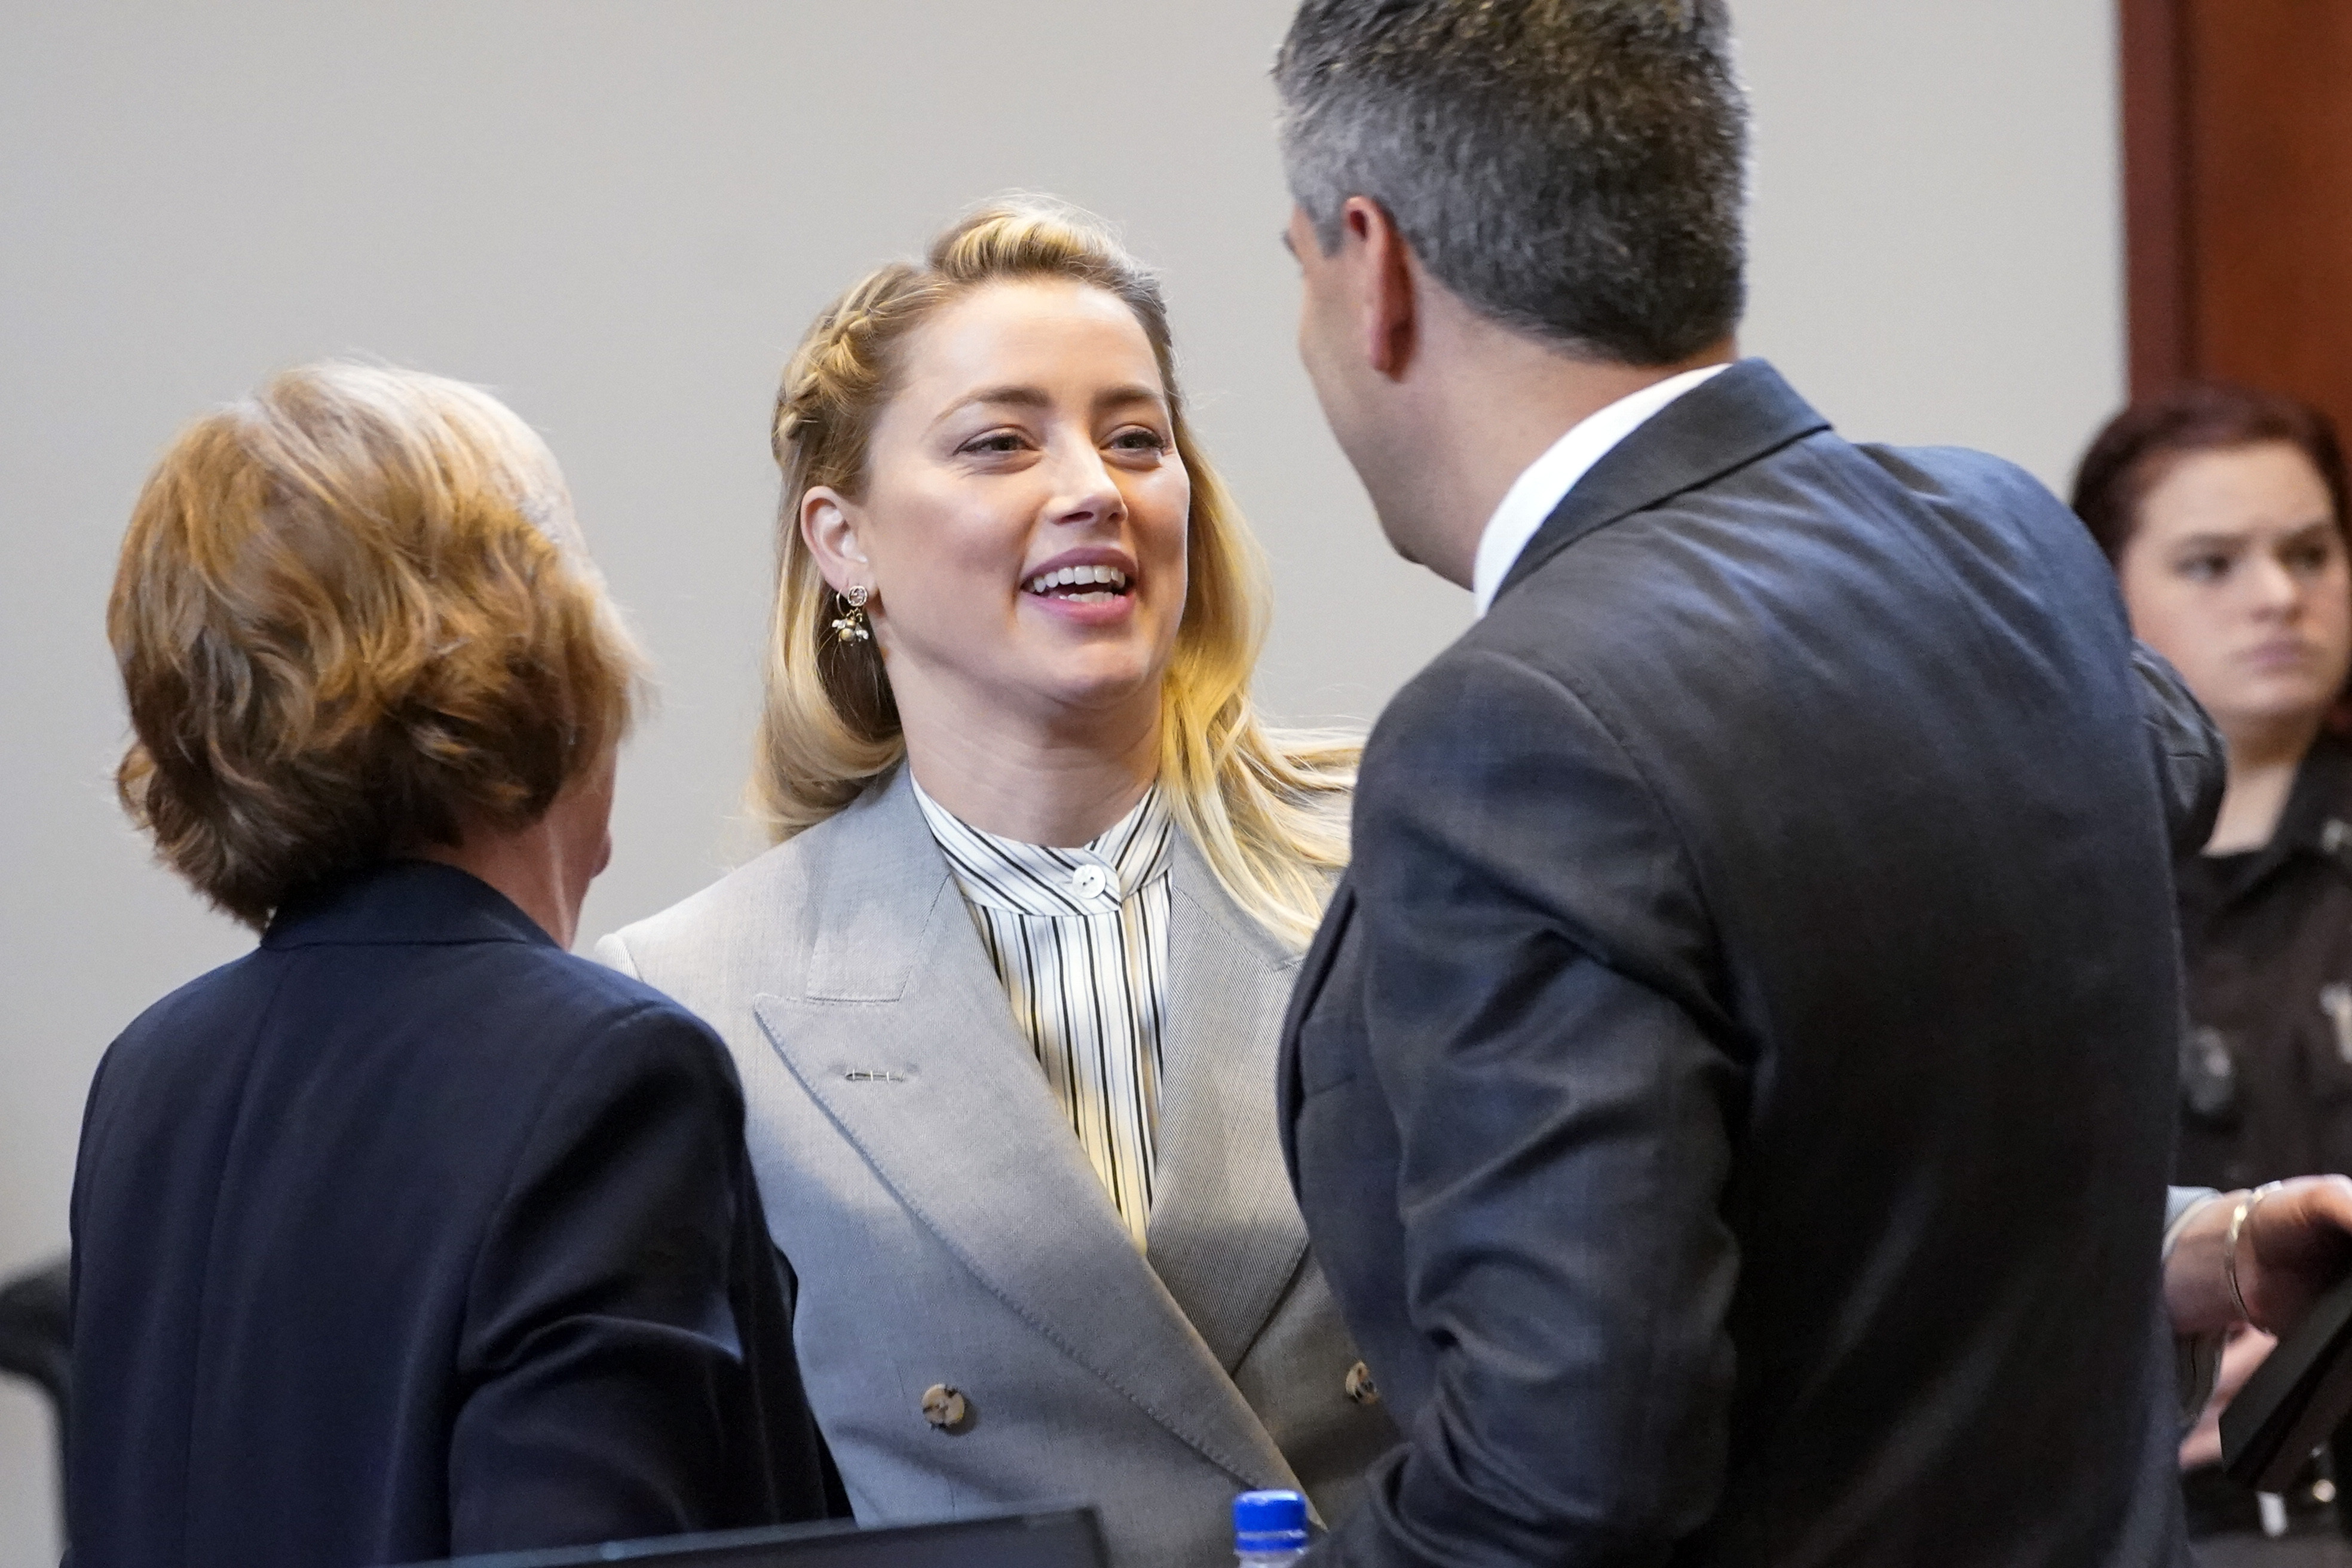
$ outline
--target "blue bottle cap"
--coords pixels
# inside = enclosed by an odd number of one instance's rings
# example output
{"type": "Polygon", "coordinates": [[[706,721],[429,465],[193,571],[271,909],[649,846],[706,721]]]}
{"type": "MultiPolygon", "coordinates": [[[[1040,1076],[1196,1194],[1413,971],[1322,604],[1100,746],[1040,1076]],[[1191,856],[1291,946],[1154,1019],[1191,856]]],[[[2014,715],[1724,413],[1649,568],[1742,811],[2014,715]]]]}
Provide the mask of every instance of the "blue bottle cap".
{"type": "Polygon", "coordinates": [[[1272,1552],[1300,1549],[1308,1545],[1307,1511],[1306,1498],[1296,1490],[1263,1490],[1242,1493],[1235,1498],[1233,1506],[1236,1552],[1272,1552]]]}

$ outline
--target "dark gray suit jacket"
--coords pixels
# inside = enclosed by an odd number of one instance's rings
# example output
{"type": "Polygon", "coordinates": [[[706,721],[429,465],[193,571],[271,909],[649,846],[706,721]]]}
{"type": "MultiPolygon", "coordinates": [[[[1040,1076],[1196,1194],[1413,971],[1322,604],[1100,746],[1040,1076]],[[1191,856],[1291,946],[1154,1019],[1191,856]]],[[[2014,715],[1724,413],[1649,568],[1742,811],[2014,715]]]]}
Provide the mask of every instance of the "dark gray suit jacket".
{"type": "Polygon", "coordinates": [[[1490,613],[1398,696],[1371,737],[1357,806],[1354,866],[1305,965],[1286,1032],[1281,1104],[1286,1150],[1318,1255],[1406,1434],[1318,1563],[2153,1564],[2181,1561],[2158,1273],[2179,1008],[2165,799],[2185,769],[2152,752],[2128,632],[2109,571],[2080,524],[2030,477],[1983,455],[1850,446],[1761,362],[1746,362],[1673,403],[1591,469],[1528,546],[1490,613]]]}

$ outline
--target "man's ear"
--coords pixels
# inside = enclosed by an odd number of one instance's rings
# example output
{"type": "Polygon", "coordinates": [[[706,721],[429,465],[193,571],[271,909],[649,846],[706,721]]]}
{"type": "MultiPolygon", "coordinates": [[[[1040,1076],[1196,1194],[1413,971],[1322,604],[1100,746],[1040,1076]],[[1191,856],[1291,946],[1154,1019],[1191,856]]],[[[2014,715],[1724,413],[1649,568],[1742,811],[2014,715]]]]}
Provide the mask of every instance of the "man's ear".
{"type": "Polygon", "coordinates": [[[854,506],[829,486],[813,486],[803,495],[799,513],[799,529],[825,581],[838,593],[856,585],[875,587],[871,567],[858,535],[854,506]]]}
{"type": "Polygon", "coordinates": [[[1359,270],[1361,340],[1370,368],[1389,379],[1401,379],[1409,368],[1417,347],[1420,322],[1415,277],[1407,244],[1384,209],[1368,197],[1350,196],[1341,210],[1342,247],[1357,252],[1353,259],[1359,270]]]}

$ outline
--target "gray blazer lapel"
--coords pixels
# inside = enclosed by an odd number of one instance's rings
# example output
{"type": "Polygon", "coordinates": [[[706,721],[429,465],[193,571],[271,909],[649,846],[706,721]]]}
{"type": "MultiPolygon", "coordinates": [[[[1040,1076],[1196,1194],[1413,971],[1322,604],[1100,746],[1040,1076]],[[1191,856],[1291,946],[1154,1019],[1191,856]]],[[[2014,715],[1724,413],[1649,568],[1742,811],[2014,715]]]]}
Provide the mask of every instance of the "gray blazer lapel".
{"type": "Polygon", "coordinates": [[[1171,875],[1171,984],[1160,1120],[1158,1180],[1149,1237],[1150,1261],[1223,1367],[1236,1368],[1297,1272],[1308,1243],[1285,1171],[1275,1107],[1281,1024],[1298,959],[1234,905],[1191,843],[1179,834],[1171,875]]]}
{"type": "Polygon", "coordinates": [[[1111,1384],[1190,1446],[1246,1486],[1293,1485],[1272,1441],[1152,1268],[1139,1256],[1013,1021],[961,898],[925,825],[904,775],[830,839],[813,878],[814,942],[803,995],[760,995],[754,1012],[783,1061],[894,1193],[989,1289],[1050,1342],[1111,1384]]]}

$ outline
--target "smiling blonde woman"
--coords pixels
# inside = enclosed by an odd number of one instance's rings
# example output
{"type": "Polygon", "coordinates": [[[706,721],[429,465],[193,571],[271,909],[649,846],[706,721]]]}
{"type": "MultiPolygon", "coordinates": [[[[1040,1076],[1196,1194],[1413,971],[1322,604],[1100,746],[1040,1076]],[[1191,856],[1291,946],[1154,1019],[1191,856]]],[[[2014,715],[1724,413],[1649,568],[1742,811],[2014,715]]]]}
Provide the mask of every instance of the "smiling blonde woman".
{"type": "Polygon", "coordinates": [[[781,843],[703,894],[604,941],[599,956],[670,993],[714,1024],[737,1056],[772,1236],[799,1272],[797,1330],[813,1402],[861,1521],[939,1517],[1055,1498],[1096,1502],[1120,1568],[1202,1563],[1225,1552],[1228,1500],[1244,1488],[1301,1485],[1328,1516],[1393,1434],[1314,1263],[1286,1183],[1273,1111],[1276,1035],[1299,953],[1343,853],[1355,742],[1264,726],[1247,697],[1266,600],[1259,552],[1186,426],[1164,307],[1153,279],[1092,222],[1059,208],[1017,204],[981,210],[942,235],[924,262],[880,268],[818,317],[784,374],[772,433],[783,480],[776,610],[753,792],[781,843]]]}

